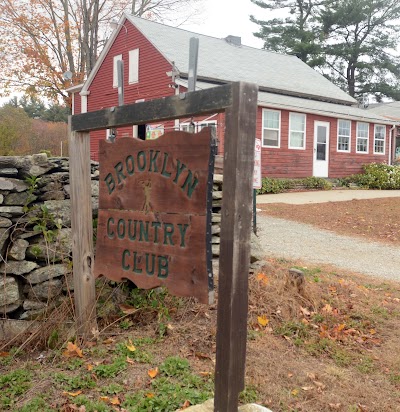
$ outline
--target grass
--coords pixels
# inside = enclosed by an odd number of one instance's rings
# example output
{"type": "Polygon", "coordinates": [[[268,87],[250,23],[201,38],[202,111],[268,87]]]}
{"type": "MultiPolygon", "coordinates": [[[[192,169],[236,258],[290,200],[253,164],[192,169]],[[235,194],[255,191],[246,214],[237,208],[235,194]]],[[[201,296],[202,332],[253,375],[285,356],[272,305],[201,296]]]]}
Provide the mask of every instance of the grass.
{"type": "MultiPolygon", "coordinates": [[[[400,398],[400,359],[397,348],[400,337],[400,287],[398,283],[380,282],[320,265],[315,266],[283,259],[271,260],[262,277],[250,276],[246,379],[246,387],[240,396],[240,403],[257,402],[276,412],[295,411],[317,412],[335,410],[328,405],[340,405],[338,411],[362,410],[359,405],[366,405],[365,411],[396,411],[400,398]],[[286,273],[294,266],[305,272],[305,293],[301,296],[285,284],[286,273]]],[[[163,291],[150,293],[126,290],[127,299],[134,310],[121,328],[119,305],[104,299],[110,309],[99,322],[105,331],[94,343],[75,342],[82,350],[82,356],[69,357],[65,355],[65,343],[54,348],[25,347],[24,351],[17,351],[17,347],[1,349],[0,364],[0,411],[49,412],[81,410],[90,411],[167,412],[198,403],[214,396],[215,338],[216,306],[199,305],[194,300],[173,298],[163,291]],[[160,335],[160,323],[166,327],[160,335]],[[45,356],[38,360],[40,352],[45,356]]]]}

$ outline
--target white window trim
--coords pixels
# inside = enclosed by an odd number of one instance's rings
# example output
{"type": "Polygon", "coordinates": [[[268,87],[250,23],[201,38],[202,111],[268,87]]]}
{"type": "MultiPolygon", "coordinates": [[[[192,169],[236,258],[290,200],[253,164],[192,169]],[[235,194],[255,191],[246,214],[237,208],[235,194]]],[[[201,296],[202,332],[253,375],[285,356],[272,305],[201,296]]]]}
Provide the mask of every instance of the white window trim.
{"type": "Polygon", "coordinates": [[[356,129],[356,153],[359,154],[369,154],[369,134],[370,124],[366,122],[357,122],[356,129]],[[367,124],[368,128],[367,127],[368,133],[366,140],[367,138],[367,151],[360,151],[357,149],[358,145],[358,138],[365,139],[364,137],[359,137],[358,134],[358,128],[359,124],[367,124]]]}
{"type": "Polygon", "coordinates": [[[129,51],[129,66],[128,83],[130,84],[134,84],[139,82],[139,49],[134,49],[129,51]]]}
{"type": "Polygon", "coordinates": [[[277,149],[281,147],[281,112],[280,110],[276,110],[265,108],[263,108],[262,113],[262,128],[261,132],[262,138],[261,137],[262,147],[270,148],[274,148],[277,149]],[[275,130],[277,129],[273,129],[264,127],[264,114],[267,112],[275,112],[279,113],[279,117],[278,136],[278,145],[276,146],[264,145],[264,130],[275,130]]]}
{"type": "Polygon", "coordinates": [[[121,60],[122,62],[122,54],[120,54],[113,57],[113,88],[117,88],[118,86],[118,66],[117,62],[121,60]]]}
{"type": "Polygon", "coordinates": [[[306,148],[306,140],[307,120],[307,115],[303,113],[293,112],[289,112],[289,120],[288,139],[288,147],[289,149],[298,150],[305,150],[306,148]],[[291,121],[292,123],[291,117],[292,113],[294,115],[300,115],[304,116],[304,132],[303,147],[294,147],[290,145],[291,139],[290,140],[291,134],[291,121]]]}
{"type": "MultiPolygon", "coordinates": [[[[216,129],[217,127],[217,121],[215,120],[205,120],[203,121],[193,122],[195,127],[195,133],[197,133],[201,130],[197,130],[200,125],[206,124],[208,125],[203,127],[207,127],[209,125],[215,125],[216,129]]],[[[186,127],[184,128],[189,128],[190,124],[190,122],[182,122],[180,123],[179,124],[179,129],[180,131],[184,131],[182,126],[186,127]]]]}
{"type": "Polygon", "coordinates": [[[374,134],[373,149],[373,153],[377,155],[385,155],[386,153],[386,125],[376,124],[374,126],[374,134]],[[384,138],[382,139],[376,139],[376,130],[377,126],[383,127],[384,129],[384,138]],[[383,152],[376,152],[375,149],[375,144],[376,140],[383,141],[383,152]]]}
{"type": "Polygon", "coordinates": [[[351,120],[343,119],[338,119],[337,124],[337,152],[351,153],[351,138],[352,126],[352,122],[351,120]],[[347,150],[343,150],[339,149],[339,122],[342,121],[346,121],[350,122],[349,138],[349,142],[348,145],[349,149],[347,150]]]}

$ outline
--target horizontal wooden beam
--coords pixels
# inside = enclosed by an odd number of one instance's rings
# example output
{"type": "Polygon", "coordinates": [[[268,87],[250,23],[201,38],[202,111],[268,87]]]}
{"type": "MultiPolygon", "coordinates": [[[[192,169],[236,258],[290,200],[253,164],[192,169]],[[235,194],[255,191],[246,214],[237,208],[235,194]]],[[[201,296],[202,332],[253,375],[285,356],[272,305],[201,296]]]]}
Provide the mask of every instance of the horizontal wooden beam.
{"type": "Polygon", "coordinates": [[[154,123],[189,116],[210,114],[223,111],[232,104],[232,84],[212,88],[148,101],[105,109],[97,111],[79,114],[71,116],[71,132],[88,132],[89,131],[133,125],[149,123],[154,123]]]}

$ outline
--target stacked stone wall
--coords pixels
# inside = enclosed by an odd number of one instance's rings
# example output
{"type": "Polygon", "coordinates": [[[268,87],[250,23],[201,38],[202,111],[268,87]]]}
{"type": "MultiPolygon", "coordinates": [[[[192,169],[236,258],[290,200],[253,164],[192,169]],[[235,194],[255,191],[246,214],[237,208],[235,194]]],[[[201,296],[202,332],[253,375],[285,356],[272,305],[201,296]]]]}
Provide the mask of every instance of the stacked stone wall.
{"type": "MultiPolygon", "coordinates": [[[[69,290],[73,289],[72,280],[71,249],[69,167],[68,158],[48,158],[46,154],[20,157],[0,157],[0,317],[16,319],[30,319],[39,318],[53,307],[68,297],[69,290]]],[[[92,181],[92,200],[94,215],[96,215],[98,206],[98,165],[93,161],[91,165],[92,181]]]]}
{"type": "MultiPolygon", "coordinates": [[[[46,154],[20,157],[0,157],[0,318],[6,318],[27,320],[40,318],[64,299],[69,299],[69,291],[73,290],[72,272],[70,195],[68,158],[48,158],[46,154]]],[[[223,175],[215,173],[213,191],[212,224],[212,248],[215,272],[218,270],[223,175]]],[[[92,200],[93,216],[97,216],[99,188],[97,162],[91,162],[92,188],[92,200]]]]}

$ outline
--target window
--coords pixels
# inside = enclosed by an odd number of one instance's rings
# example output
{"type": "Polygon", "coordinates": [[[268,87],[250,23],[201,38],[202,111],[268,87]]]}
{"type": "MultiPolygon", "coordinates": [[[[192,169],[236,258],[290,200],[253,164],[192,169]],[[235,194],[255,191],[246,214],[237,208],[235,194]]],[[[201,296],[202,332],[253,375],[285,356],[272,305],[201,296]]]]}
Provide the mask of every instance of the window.
{"type": "Polygon", "coordinates": [[[306,114],[290,113],[289,116],[289,149],[305,149],[305,141],[306,119],[306,114]]]}
{"type": "Polygon", "coordinates": [[[129,79],[128,77],[129,84],[138,83],[139,79],[139,49],[136,49],[129,51],[129,79]]]}
{"type": "Polygon", "coordinates": [[[382,125],[375,125],[374,128],[374,154],[385,154],[385,144],[386,126],[382,125]]]}
{"type": "Polygon", "coordinates": [[[114,56],[113,61],[113,87],[116,88],[118,87],[118,61],[122,61],[122,56],[121,54],[119,55],[114,56]]]}
{"type": "Polygon", "coordinates": [[[356,152],[359,153],[368,153],[369,137],[369,124],[367,123],[357,123],[357,129],[356,148],[356,152]]]}
{"type": "Polygon", "coordinates": [[[340,152],[350,152],[351,150],[350,142],[351,136],[351,121],[347,120],[338,120],[338,130],[337,147],[337,151],[340,152]]]}
{"type": "Polygon", "coordinates": [[[180,123],[179,127],[180,131],[191,132],[193,127],[195,129],[192,131],[196,133],[201,131],[204,127],[210,127],[214,128],[215,131],[217,127],[217,121],[213,120],[214,121],[205,121],[195,122],[192,124],[192,128],[190,123],[180,123]]]}
{"type": "Polygon", "coordinates": [[[263,118],[262,123],[263,124],[262,129],[262,145],[266,147],[271,147],[280,148],[280,111],[268,110],[264,109],[262,114],[263,118]]]}

